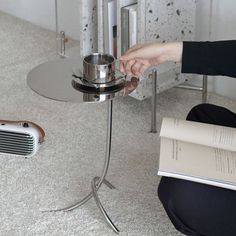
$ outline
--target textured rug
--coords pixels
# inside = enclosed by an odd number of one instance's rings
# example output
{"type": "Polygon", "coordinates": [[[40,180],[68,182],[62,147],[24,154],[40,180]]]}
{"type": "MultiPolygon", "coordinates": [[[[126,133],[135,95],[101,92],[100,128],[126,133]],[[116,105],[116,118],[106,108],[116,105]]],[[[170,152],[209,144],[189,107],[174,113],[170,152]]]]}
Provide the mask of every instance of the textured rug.
{"type": "MultiPolygon", "coordinates": [[[[101,236],[115,234],[106,225],[93,199],[81,207],[70,212],[42,213],[42,210],[53,209],[67,206],[74,203],[83,197],[90,189],[90,182],[93,177],[100,174],[105,154],[106,114],[107,104],[78,104],[58,102],[41,97],[29,89],[26,83],[27,73],[39,63],[55,58],[55,34],[0,12],[0,71],[1,119],[7,119],[18,120],[23,119],[30,120],[39,124],[46,130],[46,141],[36,155],[30,159],[26,159],[14,156],[0,155],[0,234],[9,236],[22,235],[48,235],[53,236],[72,235],[101,236]]],[[[150,100],[137,101],[129,97],[114,100],[113,133],[112,144],[111,163],[107,179],[115,185],[117,189],[111,190],[102,185],[99,195],[109,215],[121,231],[120,235],[144,236],[161,235],[165,236],[182,235],[174,229],[157,197],[157,189],[159,178],[156,174],[159,154],[159,133],[150,135],[150,100]]],[[[184,119],[191,107],[201,102],[201,93],[177,89],[171,89],[159,95],[157,105],[157,126],[159,131],[162,117],[167,116],[180,118],[184,119]]],[[[211,103],[222,105],[235,110],[235,103],[229,99],[212,94],[208,97],[211,103]]],[[[73,51],[78,46],[77,42],[70,41],[67,48],[73,51]]]]}

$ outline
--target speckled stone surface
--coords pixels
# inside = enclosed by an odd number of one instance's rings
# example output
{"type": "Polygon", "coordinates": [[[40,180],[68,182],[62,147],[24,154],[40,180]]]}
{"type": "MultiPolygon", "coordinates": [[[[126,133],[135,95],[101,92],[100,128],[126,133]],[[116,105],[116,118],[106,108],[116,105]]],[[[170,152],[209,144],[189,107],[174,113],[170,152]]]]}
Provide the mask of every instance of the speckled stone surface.
{"type": "Polygon", "coordinates": [[[141,39],[139,40],[142,42],[150,42],[154,41],[161,42],[172,41],[185,40],[189,40],[194,38],[196,4],[196,0],[148,0],[140,2],[145,2],[145,10],[144,14],[141,15],[142,19],[139,19],[145,21],[145,34],[140,35],[141,39]]]}
{"type": "MultiPolygon", "coordinates": [[[[44,62],[55,56],[55,40],[54,33],[32,25],[0,12],[0,39],[1,43],[0,70],[1,119],[21,120],[26,119],[37,123],[43,127],[46,133],[46,141],[33,158],[27,159],[14,156],[0,155],[0,234],[4,236],[71,236],[75,235],[84,236],[110,236],[115,235],[104,222],[93,199],[86,204],[72,212],[42,213],[41,210],[67,206],[74,203],[89,191],[92,177],[99,175],[103,165],[105,147],[106,121],[106,104],[78,104],[58,102],[41,97],[29,89],[26,83],[26,77],[29,71],[40,63],[44,62]]],[[[107,178],[118,188],[112,191],[104,186],[100,189],[99,194],[106,210],[121,232],[120,236],[180,236],[171,223],[157,197],[157,189],[159,178],[156,174],[157,170],[159,150],[159,133],[162,117],[166,116],[184,119],[191,107],[201,102],[201,93],[177,89],[171,89],[157,96],[157,134],[149,134],[151,105],[148,99],[140,102],[130,97],[121,98],[114,101],[112,150],[111,157],[111,163],[107,178]]],[[[209,102],[225,106],[236,111],[235,102],[223,97],[209,94],[209,102]]],[[[71,42],[71,46],[76,46],[76,42],[71,42]]]]}
{"type": "Polygon", "coordinates": [[[80,10],[79,15],[80,13],[80,33],[81,31],[80,40],[80,51],[82,56],[88,55],[92,52],[97,52],[98,48],[98,32],[97,25],[98,27],[97,14],[97,0],[91,0],[87,1],[83,0],[79,0],[80,10]]]}
{"type": "MultiPolygon", "coordinates": [[[[195,24],[196,0],[148,0],[142,1],[138,1],[139,7],[139,19],[138,35],[140,43],[151,42],[163,42],[174,41],[193,40],[195,31],[195,24]]],[[[184,76],[178,77],[180,68],[176,70],[175,66],[169,68],[167,74],[158,74],[158,85],[157,92],[159,93],[184,82],[188,78],[184,76]]],[[[152,85],[150,80],[142,80],[142,86],[140,86],[132,96],[137,99],[141,100],[145,98],[150,97],[151,93],[151,89],[152,85]]],[[[158,66],[157,69],[158,72],[158,66]]]]}

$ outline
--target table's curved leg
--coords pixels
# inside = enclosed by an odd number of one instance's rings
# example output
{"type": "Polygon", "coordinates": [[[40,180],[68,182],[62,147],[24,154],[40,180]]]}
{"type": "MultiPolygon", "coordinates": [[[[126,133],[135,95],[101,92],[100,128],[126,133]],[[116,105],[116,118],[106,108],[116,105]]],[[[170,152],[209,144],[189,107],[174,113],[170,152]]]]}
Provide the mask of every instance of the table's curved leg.
{"type": "Polygon", "coordinates": [[[156,108],[157,100],[156,96],[157,98],[156,92],[157,94],[157,71],[154,69],[152,72],[152,103],[151,120],[151,131],[149,132],[153,133],[157,133],[156,124],[157,120],[156,122],[156,108]]]}
{"type": "Polygon", "coordinates": [[[108,226],[112,228],[114,232],[119,233],[119,230],[118,229],[114,224],[106,212],[104,208],[101,203],[97,193],[96,182],[96,178],[94,178],[91,183],[92,190],[95,201],[102,214],[105,219],[105,220],[108,225],[108,226]]]}
{"type": "MultiPolygon", "coordinates": [[[[93,197],[93,192],[91,191],[90,193],[81,200],[78,202],[68,207],[57,209],[47,210],[41,211],[44,212],[54,212],[63,211],[65,212],[72,211],[72,210],[81,206],[84,204],[93,197]]],[[[115,186],[110,183],[110,182],[105,179],[101,182],[103,183],[108,187],[111,189],[115,189],[115,186]]],[[[97,187],[100,181],[101,178],[100,177],[96,177],[95,176],[94,181],[98,182],[98,184],[96,184],[97,187]]],[[[97,190],[98,192],[98,188],[96,188],[97,190]]]]}
{"type": "Polygon", "coordinates": [[[119,233],[119,231],[110,219],[103,207],[99,199],[97,192],[103,183],[107,185],[109,188],[114,189],[115,187],[109,182],[105,179],[105,178],[107,174],[110,161],[111,147],[112,127],[112,109],[113,103],[111,99],[109,102],[108,100],[107,119],[107,125],[106,146],[106,154],[105,161],[101,177],[95,177],[92,182],[92,190],[90,193],[77,203],[71,206],[64,208],[52,210],[44,211],[45,212],[49,212],[66,211],[64,212],[70,211],[84,204],[93,197],[94,197],[95,200],[97,205],[102,213],[106,221],[111,228],[117,233],[119,233]]]}
{"type": "MultiPolygon", "coordinates": [[[[105,185],[111,189],[116,189],[116,187],[108,181],[109,180],[104,179],[103,182],[105,185]]],[[[95,178],[94,176],[94,181],[97,182],[99,181],[100,177],[96,176],[95,178]]]]}

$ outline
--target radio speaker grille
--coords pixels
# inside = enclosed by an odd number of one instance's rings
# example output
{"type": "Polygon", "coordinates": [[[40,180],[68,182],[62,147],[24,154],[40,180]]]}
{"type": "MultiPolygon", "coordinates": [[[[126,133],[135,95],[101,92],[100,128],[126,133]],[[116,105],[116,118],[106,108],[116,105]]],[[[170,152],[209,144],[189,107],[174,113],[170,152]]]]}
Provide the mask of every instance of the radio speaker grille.
{"type": "Polygon", "coordinates": [[[29,156],[34,152],[35,146],[35,142],[34,137],[29,134],[25,133],[21,133],[9,131],[6,131],[0,130],[0,152],[3,153],[19,155],[24,156],[29,156]]]}

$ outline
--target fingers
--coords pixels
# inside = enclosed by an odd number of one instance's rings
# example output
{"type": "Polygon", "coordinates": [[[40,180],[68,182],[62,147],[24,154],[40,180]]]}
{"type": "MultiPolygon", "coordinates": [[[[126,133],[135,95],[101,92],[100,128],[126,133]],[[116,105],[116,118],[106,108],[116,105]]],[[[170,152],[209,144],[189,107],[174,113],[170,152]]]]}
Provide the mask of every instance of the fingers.
{"type": "Polygon", "coordinates": [[[128,75],[137,77],[141,75],[146,68],[150,66],[149,59],[145,58],[143,58],[144,53],[143,52],[147,46],[146,44],[146,46],[142,44],[136,44],[127,51],[124,55],[120,57],[120,71],[127,74],[128,75]]]}
{"type": "Polygon", "coordinates": [[[134,76],[138,74],[139,67],[141,67],[141,64],[136,63],[136,61],[138,58],[142,58],[143,54],[143,49],[141,48],[145,48],[145,45],[141,44],[137,44],[135,45],[125,52],[125,54],[120,57],[120,68],[121,72],[125,73],[129,75],[134,75],[134,76]],[[133,72],[132,70],[133,67],[133,72]]]}
{"type": "Polygon", "coordinates": [[[135,62],[131,67],[131,72],[133,76],[137,76],[139,73],[139,68],[143,65],[136,61],[135,62]]]}
{"type": "Polygon", "coordinates": [[[132,65],[131,70],[132,74],[137,77],[139,77],[141,74],[141,68],[143,68],[144,64],[143,64],[140,62],[137,61],[132,65]]]}
{"type": "Polygon", "coordinates": [[[119,66],[121,72],[124,73],[125,73],[125,61],[120,61],[119,66]]]}
{"type": "Polygon", "coordinates": [[[132,70],[132,66],[135,64],[135,60],[128,60],[130,61],[126,61],[122,62],[124,63],[124,70],[127,75],[133,76],[132,70]]]}
{"type": "Polygon", "coordinates": [[[137,76],[142,76],[143,75],[145,71],[150,65],[148,66],[143,64],[140,68],[139,75],[137,76]]]}
{"type": "Polygon", "coordinates": [[[151,66],[150,62],[147,60],[136,60],[135,65],[134,63],[131,69],[131,70],[134,76],[135,75],[137,77],[141,76],[147,68],[151,66]]]}
{"type": "Polygon", "coordinates": [[[137,77],[141,76],[148,67],[150,67],[151,64],[146,60],[141,60],[136,59],[138,60],[121,61],[120,66],[120,71],[130,76],[134,76],[137,77]]]}

